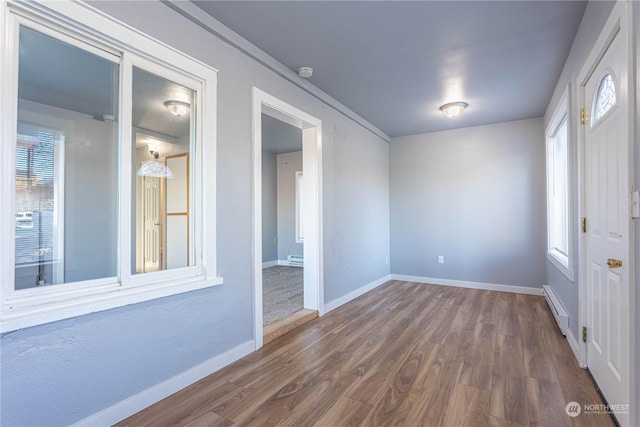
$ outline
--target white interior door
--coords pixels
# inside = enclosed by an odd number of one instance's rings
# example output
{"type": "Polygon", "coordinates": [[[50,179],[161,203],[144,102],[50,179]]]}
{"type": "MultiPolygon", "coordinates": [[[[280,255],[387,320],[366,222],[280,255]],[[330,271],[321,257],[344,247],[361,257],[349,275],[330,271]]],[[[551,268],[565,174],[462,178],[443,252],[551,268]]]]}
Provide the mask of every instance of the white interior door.
{"type": "Polygon", "coordinates": [[[143,272],[149,272],[161,270],[161,242],[160,228],[161,224],[161,215],[160,211],[161,205],[160,197],[161,193],[160,182],[161,178],[146,176],[143,179],[143,192],[144,196],[143,203],[143,222],[144,226],[143,247],[143,272]]]}
{"type": "MultiPolygon", "coordinates": [[[[585,243],[586,275],[587,364],[609,404],[629,405],[630,401],[630,324],[630,222],[629,199],[630,195],[629,160],[629,103],[627,66],[628,60],[624,32],[618,31],[588,79],[584,89],[587,117],[584,127],[585,159],[585,200],[587,231],[585,243]]],[[[630,425],[629,413],[623,411],[615,414],[622,426],[630,425]]]]}

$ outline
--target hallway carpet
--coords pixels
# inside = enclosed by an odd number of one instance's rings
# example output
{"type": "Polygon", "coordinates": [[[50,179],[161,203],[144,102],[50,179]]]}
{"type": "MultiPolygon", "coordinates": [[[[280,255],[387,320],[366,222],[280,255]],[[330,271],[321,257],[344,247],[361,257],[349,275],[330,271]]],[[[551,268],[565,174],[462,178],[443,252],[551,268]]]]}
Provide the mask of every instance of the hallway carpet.
{"type": "Polygon", "coordinates": [[[303,308],[303,268],[298,267],[278,266],[263,269],[263,325],[266,326],[295,312],[303,308]]]}

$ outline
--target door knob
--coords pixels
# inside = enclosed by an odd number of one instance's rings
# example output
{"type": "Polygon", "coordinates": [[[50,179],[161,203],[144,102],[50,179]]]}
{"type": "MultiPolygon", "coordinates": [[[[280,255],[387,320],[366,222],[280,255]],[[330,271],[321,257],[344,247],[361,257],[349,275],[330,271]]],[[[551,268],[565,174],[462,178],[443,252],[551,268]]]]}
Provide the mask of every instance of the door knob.
{"type": "Polygon", "coordinates": [[[611,259],[611,258],[607,260],[607,264],[611,269],[620,268],[622,265],[622,261],[617,259],[611,259]]]}

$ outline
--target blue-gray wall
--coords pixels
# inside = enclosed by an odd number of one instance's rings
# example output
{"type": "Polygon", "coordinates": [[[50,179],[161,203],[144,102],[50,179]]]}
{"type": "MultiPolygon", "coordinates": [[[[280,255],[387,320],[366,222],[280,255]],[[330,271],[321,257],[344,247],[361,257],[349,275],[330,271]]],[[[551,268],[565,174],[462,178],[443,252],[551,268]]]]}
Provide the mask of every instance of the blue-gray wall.
{"type": "Polygon", "coordinates": [[[393,138],[390,146],[391,210],[391,264],[393,274],[540,288],[544,281],[546,228],[545,175],[545,145],[541,118],[403,137],[393,138]],[[436,263],[439,255],[444,256],[445,264],[436,263]]]}
{"type": "Polygon", "coordinates": [[[7,333],[1,337],[1,424],[8,426],[57,426],[71,424],[160,383],[253,338],[252,231],[252,157],[251,88],[255,86],[322,120],[323,225],[325,302],[332,301],[389,274],[385,261],[389,245],[388,143],[306,92],[159,2],[96,2],[101,9],[152,36],[218,69],[217,224],[218,273],[224,277],[224,285],[7,333]]]}
{"type": "Polygon", "coordinates": [[[277,171],[276,154],[263,151],[262,156],[262,236],[263,240],[262,247],[262,262],[276,261],[278,258],[277,247],[277,171]]]}
{"type": "Polygon", "coordinates": [[[345,290],[354,291],[364,284],[373,282],[389,274],[389,265],[385,264],[389,253],[389,144],[380,144],[374,135],[362,128],[353,126],[346,117],[336,119],[331,126],[323,126],[323,143],[327,138],[334,143],[324,146],[323,153],[330,162],[323,162],[324,232],[324,258],[325,264],[324,279],[325,287],[324,292],[325,302],[331,302],[345,295],[345,290]]]}
{"type": "MultiPolygon", "coordinates": [[[[635,329],[636,359],[634,375],[636,380],[635,385],[636,401],[632,403],[636,409],[635,425],[640,425],[640,360],[638,360],[640,356],[640,225],[639,220],[635,220],[635,294],[636,298],[635,309],[635,329]]],[[[634,25],[634,37],[636,45],[635,59],[636,85],[636,111],[635,144],[634,148],[635,156],[635,167],[632,173],[634,173],[634,190],[640,190],[640,89],[640,73],[639,69],[640,65],[638,60],[640,57],[640,7],[637,3],[633,3],[634,13],[633,19],[634,25]]]]}
{"type": "MultiPolygon", "coordinates": [[[[637,3],[633,3],[633,19],[634,37],[636,45],[636,74],[635,78],[636,84],[636,116],[635,139],[634,151],[635,155],[635,168],[632,172],[634,175],[634,190],[640,190],[640,89],[640,64],[638,64],[638,58],[640,58],[640,7],[637,3]]],[[[637,357],[640,357],[640,220],[635,220],[636,237],[635,235],[636,243],[635,248],[636,254],[635,265],[636,269],[635,273],[636,279],[635,285],[636,301],[636,320],[634,325],[636,334],[636,361],[634,369],[632,373],[636,380],[636,401],[633,403],[636,408],[636,417],[635,421],[636,425],[640,425],[640,362],[637,357]]],[[[632,282],[631,286],[634,286],[632,282]]]]}

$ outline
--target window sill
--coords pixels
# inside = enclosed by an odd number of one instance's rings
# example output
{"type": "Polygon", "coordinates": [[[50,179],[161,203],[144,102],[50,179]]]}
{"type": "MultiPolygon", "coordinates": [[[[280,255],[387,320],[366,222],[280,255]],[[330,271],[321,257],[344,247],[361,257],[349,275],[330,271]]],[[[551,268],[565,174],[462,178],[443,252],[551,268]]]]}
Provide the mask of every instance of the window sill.
{"type": "Polygon", "coordinates": [[[211,287],[223,284],[223,277],[209,278],[184,281],[173,281],[166,283],[124,287],[119,284],[102,285],[99,292],[95,293],[95,287],[88,295],[80,295],[60,301],[31,305],[16,303],[17,301],[7,301],[2,309],[0,317],[0,334],[20,329],[116,308],[211,287]]]}
{"type": "Polygon", "coordinates": [[[562,254],[558,253],[554,251],[548,251],[547,254],[547,258],[569,281],[574,282],[574,276],[573,269],[568,267],[571,265],[570,259],[562,254]]]}

